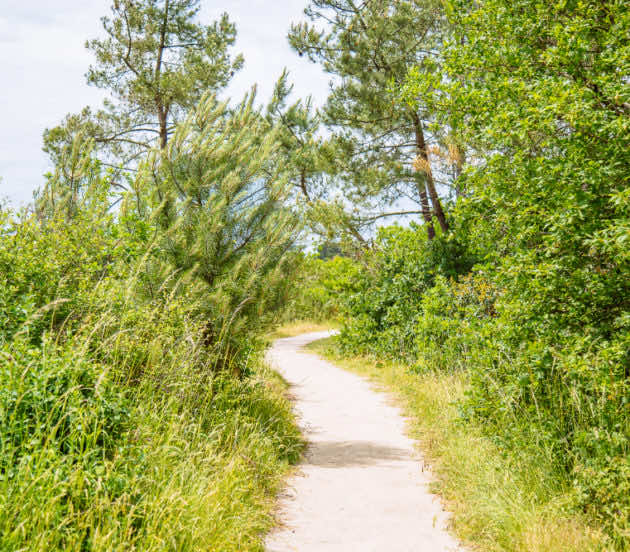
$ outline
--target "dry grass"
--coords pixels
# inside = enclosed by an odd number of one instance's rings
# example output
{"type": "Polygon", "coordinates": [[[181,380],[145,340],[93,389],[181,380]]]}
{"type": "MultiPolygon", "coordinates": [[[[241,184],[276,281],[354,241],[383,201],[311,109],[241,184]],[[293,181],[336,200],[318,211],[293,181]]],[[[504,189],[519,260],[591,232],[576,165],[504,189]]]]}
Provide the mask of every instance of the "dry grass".
{"type": "Polygon", "coordinates": [[[569,489],[560,482],[545,459],[521,451],[500,449],[485,436],[477,424],[461,420],[456,402],[463,397],[467,386],[464,374],[414,374],[401,364],[379,362],[366,358],[341,358],[335,351],[331,339],[310,344],[309,349],[322,355],[341,367],[368,377],[395,395],[410,420],[410,433],[418,442],[426,459],[431,465],[436,479],[434,490],[442,496],[449,510],[453,512],[452,529],[473,550],[497,552],[579,552],[611,550],[602,533],[589,527],[585,520],[567,511],[569,489]]]}
{"type": "Polygon", "coordinates": [[[291,337],[295,337],[302,334],[322,331],[326,331],[338,327],[334,322],[325,322],[295,321],[283,325],[279,327],[273,332],[267,336],[269,340],[285,338],[291,337]]]}

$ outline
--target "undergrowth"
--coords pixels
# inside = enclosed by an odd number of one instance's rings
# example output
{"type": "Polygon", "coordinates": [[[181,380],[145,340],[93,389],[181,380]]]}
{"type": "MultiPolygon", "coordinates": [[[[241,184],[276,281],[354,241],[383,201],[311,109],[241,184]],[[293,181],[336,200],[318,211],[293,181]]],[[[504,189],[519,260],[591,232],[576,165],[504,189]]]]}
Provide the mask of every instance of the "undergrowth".
{"type": "Polygon", "coordinates": [[[146,392],[121,393],[109,382],[109,377],[75,351],[46,347],[42,351],[30,350],[24,343],[3,348],[3,388],[0,394],[0,412],[2,419],[2,465],[0,469],[0,549],[9,551],[92,550],[206,550],[229,551],[262,550],[262,535],[272,526],[273,499],[287,467],[300,456],[301,442],[280,382],[262,365],[258,365],[251,376],[240,382],[222,377],[210,384],[197,408],[182,407],[176,398],[166,400],[146,392]]]}
{"type": "MultiPolygon", "coordinates": [[[[253,272],[244,283],[238,271],[226,269],[212,288],[192,271],[181,272],[170,263],[164,249],[164,234],[157,231],[152,218],[142,219],[126,212],[110,214],[106,194],[89,196],[69,218],[65,211],[40,218],[30,213],[0,213],[0,552],[213,550],[219,552],[263,551],[263,536],[273,523],[274,499],[284,475],[301,454],[302,442],[281,382],[264,364],[263,321],[248,323],[260,308],[274,317],[268,302],[276,281],[283,281],[282,269],[253,272]],[[246,293],[250,310],[232,307],[246,293]],[[266,289],[268,296],[258,299],[255,288],[266,289]]],[[[257,251],[243,253],[240,263],[255,266],[257,251]]]]}

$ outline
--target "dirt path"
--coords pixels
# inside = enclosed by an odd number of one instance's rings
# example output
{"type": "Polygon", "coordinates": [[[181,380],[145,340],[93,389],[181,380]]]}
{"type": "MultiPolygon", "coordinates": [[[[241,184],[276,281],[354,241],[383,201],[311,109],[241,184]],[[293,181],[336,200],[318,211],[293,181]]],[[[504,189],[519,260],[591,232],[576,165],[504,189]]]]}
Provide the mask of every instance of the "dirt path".
{"type": "Polygon", "coordinates": [[[275,367],[291,385],[302,427],[310,445],[300,471],[293,477],[281,502],[282,527],[267,538],[267,551],[272,552],[436,552],[463,550],[445,530],[447,517],[438,500],[428,489],[430,478],[410,439],[404,435],[405,420],[384,394],[376,392],[366,380],[338,368],[314,355],[300,351],[301,347],[329,334],[317,333],[277,341],[269,354],[275,367]]]}

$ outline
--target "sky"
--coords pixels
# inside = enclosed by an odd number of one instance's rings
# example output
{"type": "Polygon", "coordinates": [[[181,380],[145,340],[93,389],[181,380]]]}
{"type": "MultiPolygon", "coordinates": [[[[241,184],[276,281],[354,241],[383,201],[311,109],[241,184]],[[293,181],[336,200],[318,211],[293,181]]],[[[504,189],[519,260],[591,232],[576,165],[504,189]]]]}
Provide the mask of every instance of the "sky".
{"type": "MultiPolygon", "coordinates": [[[[0,199],[8,199],[10,204],[17,207],[30,201],[34,190],[44,181],[42,175],[51,168],[42,149],[42,134],[45,129],[57,125],[67,113],[76,112],[86,105],[98,106],[104,97],[103,91],[86,86],[84,76],[93,59],[84,46],[86,40],[102,35],[100,17],[108,13],[112,0],[0,0],[0,193],[0,199]]],[[[226,11],[236,24],[239,34],[234,53],[243,53],[246,66],[234,79],[227,92],[233,98],[241,98],[256,82],[260,99],[269,98],[277,79],[286,66],[290,71],[296,98],[312,95],[317,106],[322,104],[328,92],[328,78],[317,66],[298,56],[290,49],[286,37],[290,24],[304,19],[303,12],[308,0],[202,0],[201,21],[208,23],[226,11]]]]}

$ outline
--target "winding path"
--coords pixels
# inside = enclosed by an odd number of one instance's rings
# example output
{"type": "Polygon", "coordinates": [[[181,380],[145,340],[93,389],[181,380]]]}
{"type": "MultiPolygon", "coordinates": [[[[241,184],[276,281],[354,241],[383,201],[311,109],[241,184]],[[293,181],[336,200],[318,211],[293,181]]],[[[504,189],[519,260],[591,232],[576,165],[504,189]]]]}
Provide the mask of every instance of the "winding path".
{"type": "Polygon", "coordinates": [[[300,349],[310,342],[326,337],[329,333],[315,333],[276,341],[270,352],[271,363],[290,384],[300,422],[309,446],[300,470],[291,480],[281,502],[280,518],[283,525],[267,538],[267,552],[447,552],[463,550],[445,529],[448,518],[435,495],[429,493],[430,474],[425,470],[412,440],[405,436],[405,421],[398,409],[391,404],[386,395],[374,391],[368,381],[300,349]]]}

